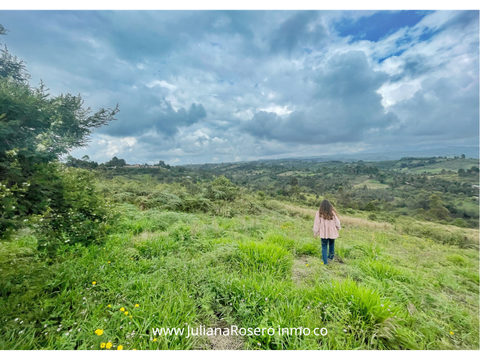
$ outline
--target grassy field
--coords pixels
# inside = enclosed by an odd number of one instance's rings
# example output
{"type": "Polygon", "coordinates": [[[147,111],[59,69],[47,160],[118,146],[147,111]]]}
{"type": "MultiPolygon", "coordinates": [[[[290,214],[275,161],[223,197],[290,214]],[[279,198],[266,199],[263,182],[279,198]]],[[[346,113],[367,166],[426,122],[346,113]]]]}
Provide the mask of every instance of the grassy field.
{"type": "MultiPolygon", "coordinates": [[[[153,210],[139,211],[134,205],[118,205],[123,217],[116,229],[104,243],[87,247],[65,246],[54,260],[40,257],[36,250],[36,239],[27,232],[19,234],[15,241],[0,243],[0,305],[2,309],[0,349],[236,349],[479,349],[479,250],[441,244],[427,232],[409,235],[397,225],[341,216],[343,226],[336,244],[337,259],[327,266],[322,265],[319,242],[312,237],[312,210],[279,203],[287,212],[265,212],[258,216],[239,216],[231,218],[153,210]],[[187,327],[203,326],[221,326],[289,328],[327,328],[327,336],[284,334],[225,337],[152,335],[152,327],[187,327]]],[[[478,230],[465,229],[471,237],[478,239],[478,230]]]]}
{"type": "Polygon", "coordinates": [[[354,186],[356,187],[360,187],[367,186],[367,188],[372,189],[383,189],[388,188],[389,185],[387,184],[383,184],[376,180],[366,180],[354,186]]]}
{"type": "Polygon", "coordinates": [[[400,169],[401,172],[405,172],[413,174],[420,174],[424,172],[438,174],[444,169],[447,171],[452,171],[457,172],[460,168],[465,170],[469,169],[473,166],[479,166],[479,159],[445,159],[433,164],[427,164],[424,166],[410,169],[406,168],[400,169]]]}

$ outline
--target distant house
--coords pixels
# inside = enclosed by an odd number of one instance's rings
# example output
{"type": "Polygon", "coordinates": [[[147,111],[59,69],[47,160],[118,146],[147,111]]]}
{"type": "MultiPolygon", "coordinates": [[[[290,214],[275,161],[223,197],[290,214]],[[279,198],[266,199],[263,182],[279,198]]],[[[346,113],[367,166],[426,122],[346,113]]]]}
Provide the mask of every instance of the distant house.
{"type": "Polygon", "coordinates": [[[142,164],[135,164],[131,165],[125,165],[124,168],[160,168],[160,166],[154,165],[153,166],[142,164]]]}

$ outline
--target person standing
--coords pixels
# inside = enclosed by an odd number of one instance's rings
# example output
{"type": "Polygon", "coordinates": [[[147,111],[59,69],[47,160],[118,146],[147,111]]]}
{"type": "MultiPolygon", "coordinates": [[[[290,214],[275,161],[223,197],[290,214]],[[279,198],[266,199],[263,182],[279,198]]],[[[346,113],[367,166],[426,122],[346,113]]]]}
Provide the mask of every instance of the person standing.
{"type": "Polygon", "coordinates": [[[341,227],[340,221],[337,212],[328,200],[323,200],[318,210],[315,215],[313,230],[315,238],[320,237],[322,245],[322,254],[323,262],[326,266],[329,260],[333,261],[334,255],[334,247],[335,239],[339,237],[338,231],[341,227]]]}

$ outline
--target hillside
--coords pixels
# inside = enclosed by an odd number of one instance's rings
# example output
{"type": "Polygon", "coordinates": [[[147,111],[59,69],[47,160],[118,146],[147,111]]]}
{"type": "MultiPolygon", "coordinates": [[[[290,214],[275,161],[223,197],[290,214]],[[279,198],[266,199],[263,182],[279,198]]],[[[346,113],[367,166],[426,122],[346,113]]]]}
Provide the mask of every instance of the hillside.
{"type": "MultiPolygon", "coordinates": [[[[237,195],[235,200],[215,202],[212,212],[168,210],[164,207],[141,208],[148,196],[132,194],[126,199],[126,186],[139,194],[149,187],[144,184],[125,183],[123,188],[104,181],[100,186],[113,200],[112,206],[121,217],[105,240],[87,247],[62,245],[54,257],[42,257],[37,248],[37,238],[28,230],[18,233],[13,241],[0,243],[0,304],[2,313],[0,349],[100,349],[106,347],[132,349],[479,349],[479,279],[478,230],[416,222],[410,218],[398,219],[395,224],[372,221],[340,213],[343,228],[336,243],[336,260],[328,266],[322,265],[319,242],[312,237],[313,214],[316,209],[279,201],[258,199],[246,193],[237,195]],[[224,327],[233,325],[246,328],[327,328],[326,336],[307,335],[209,336],[153,335],[152,328],[192,326],[224,327]]],[[[149,191],[178,191],[182,188],[159,185],[149,191]]]]}

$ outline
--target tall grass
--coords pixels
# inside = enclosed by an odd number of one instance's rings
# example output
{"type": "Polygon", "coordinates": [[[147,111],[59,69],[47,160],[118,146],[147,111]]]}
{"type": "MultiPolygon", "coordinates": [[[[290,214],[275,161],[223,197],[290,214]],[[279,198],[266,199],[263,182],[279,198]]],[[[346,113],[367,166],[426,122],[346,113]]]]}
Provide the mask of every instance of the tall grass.
{"type": "MultiPolygon", "coordinates": [[[[194,349],[210,347],[208,337],[153,336],[151,327],[213,326],[220,321],[240,327],[305,328],[327,328],[328,335],[285,334],[245,336],[242,340],[244,349],[479,349],[479,302],[478,251],[441,241],[428,232],[418,232],[414,226],[408,231],[361,219],[357,221],[342,217],[344,226],[336,243],[336,252],[341,261],[322,266],[319,240],[312,237],[312,220],[306,215],[291,216],[281,210],[275,201],[267,211],[252,216],[247,204],[233,216],[217,216],[201,211],[190,213],[167,210],[156,207],[143,210],[133,203],[117,205],[123,216],[104,243],[90,246],[62,246],[55,258],[40,257],[36,249],[36,238],[28,232],[20,233],[14,242],[0,243],[0,319],[0,349],[101,349],[102,343],[111,343],[114,350],[121,345],[126,349],[194,349]],[[304,277],[300,283],[293,275],[300,270],[304,277]],[[94,334],[97,329],[104,330],[102,335],[94,334]]],[[[137,189],[124,186],[122,193],[148,197],[137,189]]],[[[182,194],[169,189],[177,196],[185,201],[182,194]]],[[[400,219],[395,226],[404,226],[404,220],[400,219]]],[[[227,205],[236,210],[233,202],[227,205]]]]}

